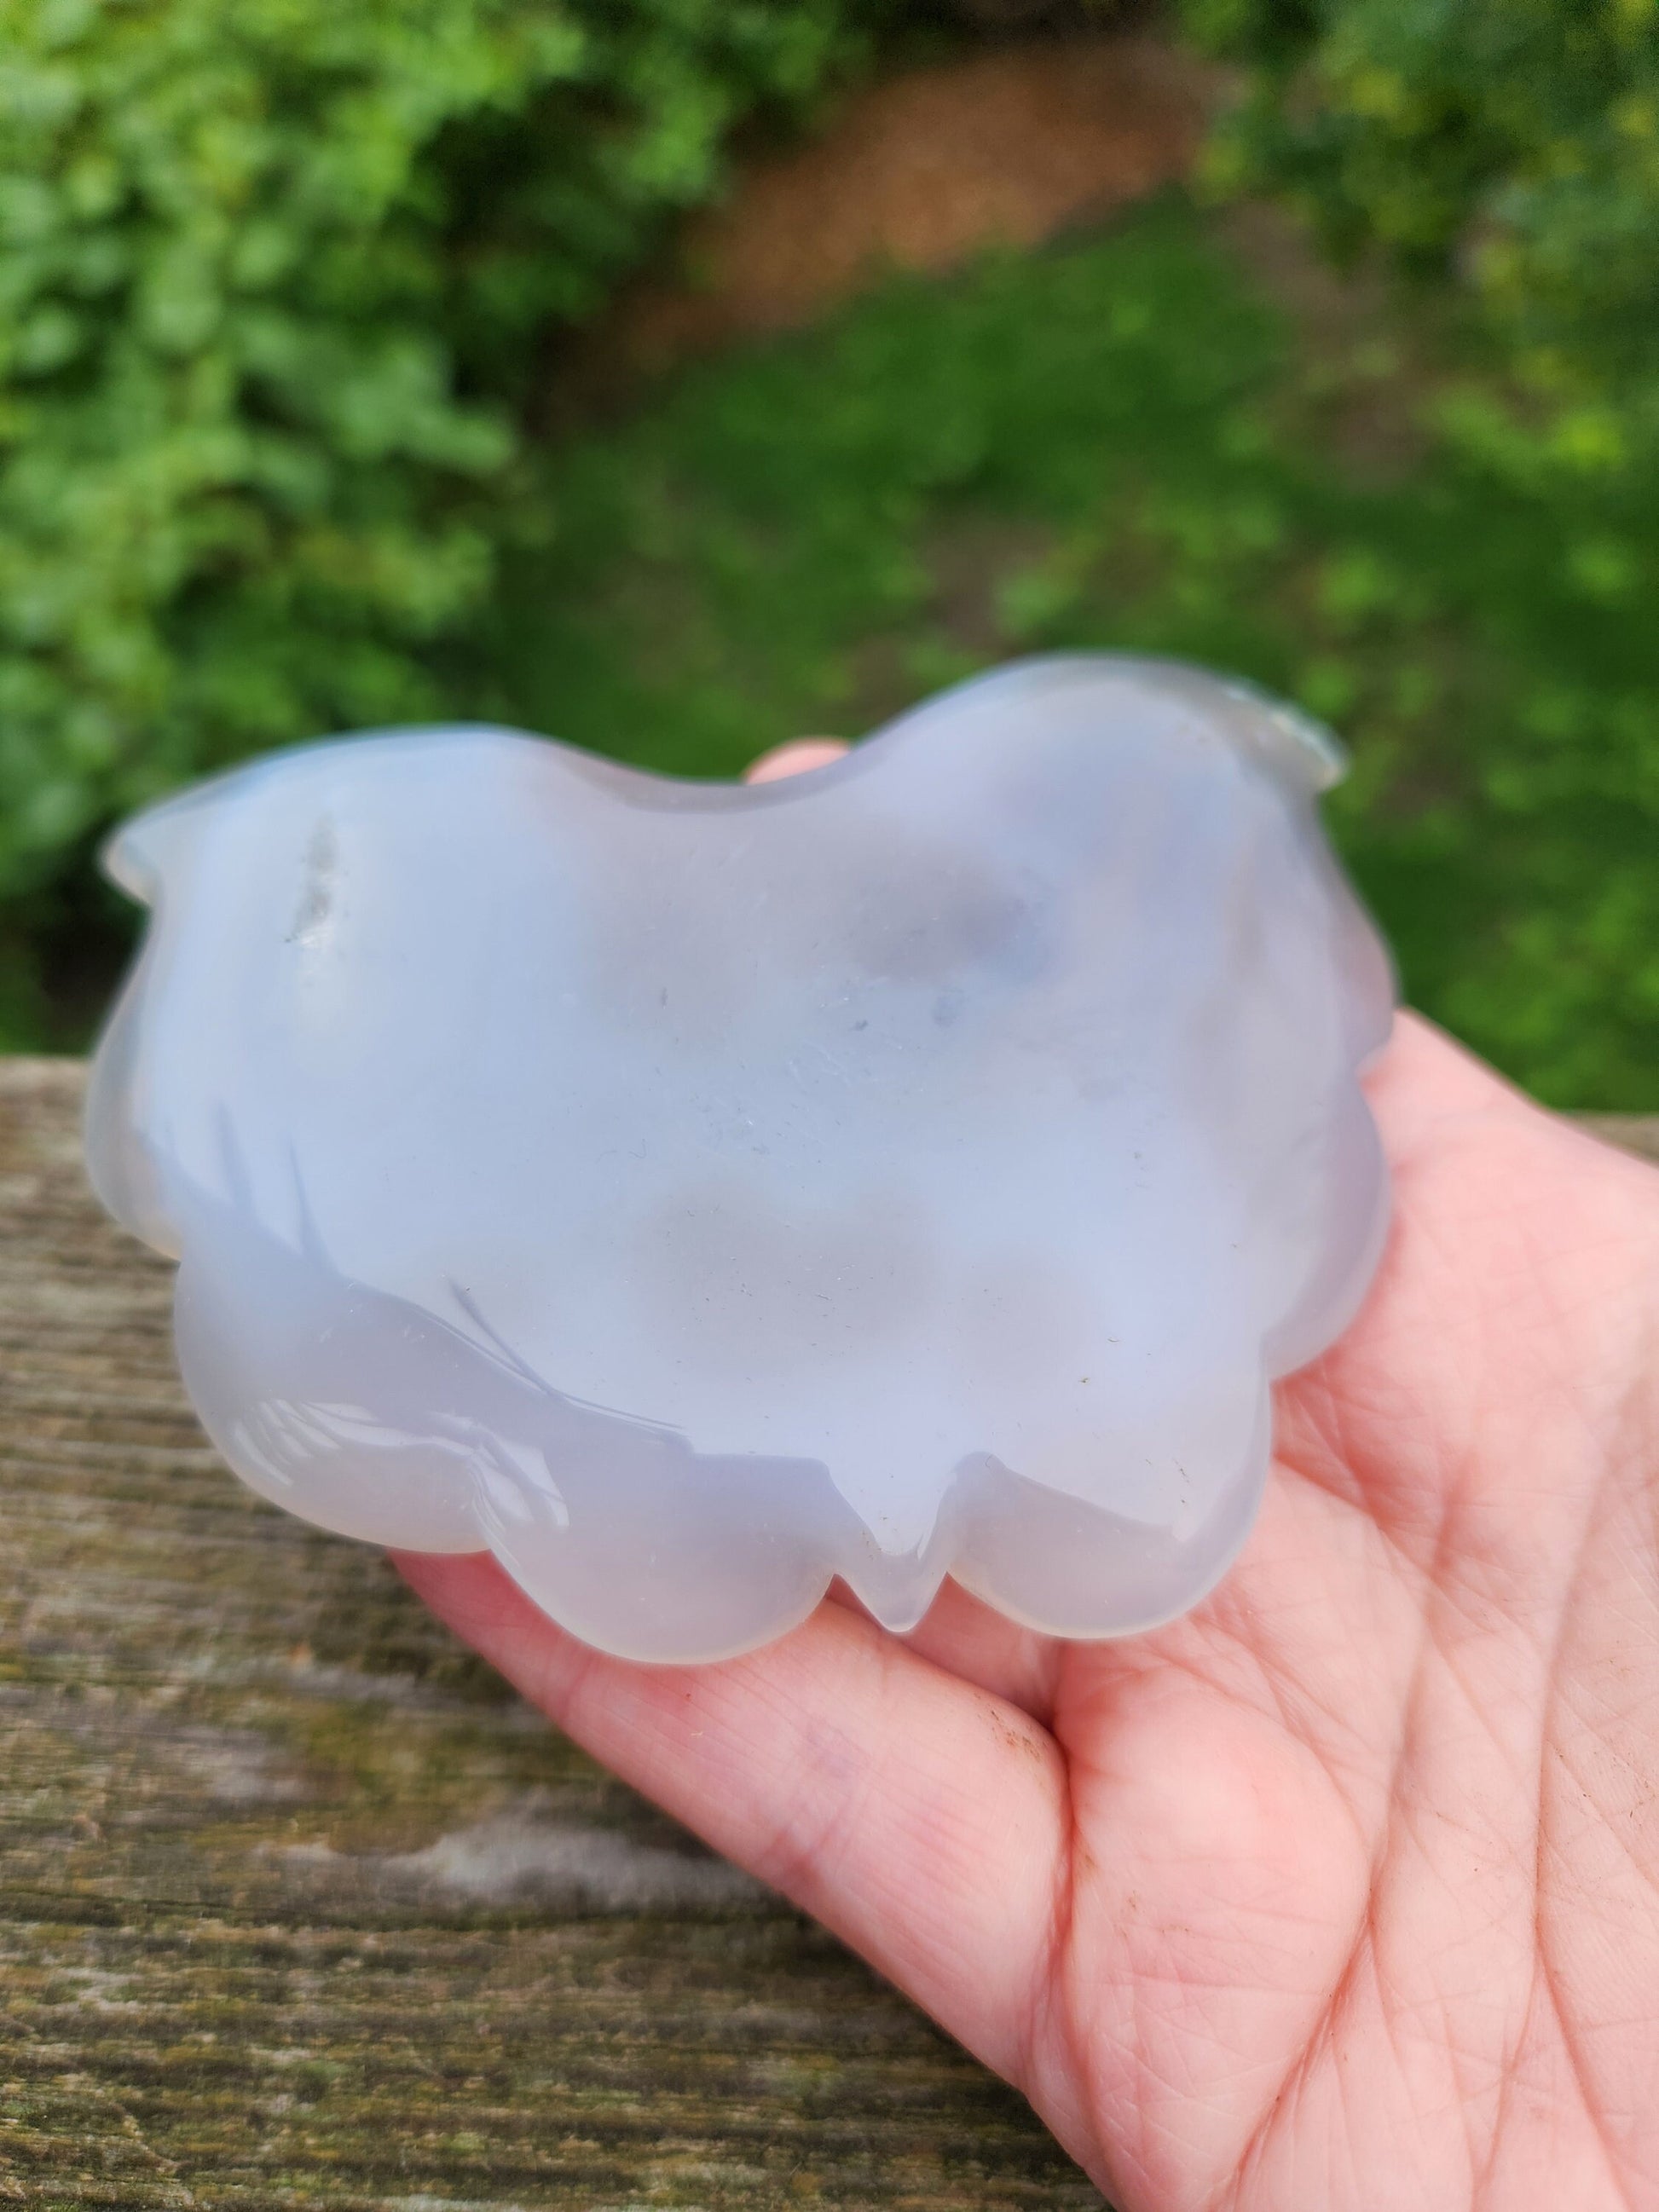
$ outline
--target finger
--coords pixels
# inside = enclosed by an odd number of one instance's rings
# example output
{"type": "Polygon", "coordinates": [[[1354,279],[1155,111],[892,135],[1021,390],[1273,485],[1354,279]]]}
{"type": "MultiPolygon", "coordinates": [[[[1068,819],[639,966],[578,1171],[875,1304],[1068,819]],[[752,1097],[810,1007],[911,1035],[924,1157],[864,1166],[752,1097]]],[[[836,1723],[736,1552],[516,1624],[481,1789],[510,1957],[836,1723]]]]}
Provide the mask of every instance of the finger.
{"type": "Polygon", "coordinates": [[[755,761],[744,773],[744,781],[753,784],[763,784],[823,767],[842,757],[850,749],[845,741],[830,738],[812,737],[792,740],[770,750],[755,761]]]}
{"type": "Polygon", "coordinates": [[[1029,2086],[1028,2050],[1067,1869],[1067,1795],[1060,1752],[1047,1732],[1008,1703],[954,1679],[843,1606],[824,1605],[793,1633],[742,1659],[698,1668],[647,1667],[615,1660],[582,1645],[545,1617],[488,1556],[398,1554],[395,1564],[428,1604],[575,1741],[706,1839],[834,1929],[1003,2075],[1029,2086]]]}
{"type": "MultiPolygon", "coordinates": [[[[947,1578],[921,1622],[901,1638],[905,1648],[945,1671],[1014,1705],[1046,1728],[1053,1713],[1061,1649],[1055,1639],[1014,1623],[947,1578]]],[[[867,1621],[874,1620],[854,1592],[839,1580],[832,1584],[828,1596],[867,1621]]]]}

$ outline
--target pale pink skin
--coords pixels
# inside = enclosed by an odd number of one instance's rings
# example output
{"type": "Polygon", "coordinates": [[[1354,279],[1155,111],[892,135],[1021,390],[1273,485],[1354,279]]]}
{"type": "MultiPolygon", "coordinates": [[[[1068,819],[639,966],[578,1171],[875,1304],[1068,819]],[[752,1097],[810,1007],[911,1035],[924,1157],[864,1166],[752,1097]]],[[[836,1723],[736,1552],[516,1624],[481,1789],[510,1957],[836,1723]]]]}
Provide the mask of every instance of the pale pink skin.
{"type": "MultiPolygon", "coordinates": [[[[1659,2204],[1659,1176],[1535,1109],[1425,1024],[1406,1016],[1367,1085],[1393,1165],[1396,1215],[1386,1260],[1360,1318],[1332,1351],[1278,1391],[1277,1454],[1260,1521],[1237,1567],[1193,1614],[1116,1644],[1061,1644],[1012,1626],[948,1586],[919,1630],[896,1639],[840,1597],[769,1649],[697,1670],[637,1667],[588,1650],[544,1618],[487,1557],[402,1557],[401,1571],[441,1614],[575,1740],[725,1852],[830,1925],[1030,2100],[1122,2212],[1576,2212],[1659,2204]]],[[[832,756],[815,740],[759,763],[757,775],[800,772],[832,756]]]]}

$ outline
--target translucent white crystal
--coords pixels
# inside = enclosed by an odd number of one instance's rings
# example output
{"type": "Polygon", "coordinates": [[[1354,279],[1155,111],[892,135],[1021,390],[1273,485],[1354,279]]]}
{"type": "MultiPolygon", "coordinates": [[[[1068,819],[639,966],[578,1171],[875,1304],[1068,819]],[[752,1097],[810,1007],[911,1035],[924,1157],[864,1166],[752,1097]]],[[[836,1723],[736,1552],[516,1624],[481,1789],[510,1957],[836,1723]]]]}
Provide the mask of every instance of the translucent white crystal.
{"type": "Polygon", "coordinates": [[[1017,1620],[1070,1637],[1121,1635],[1178,1613],[1215,1583],[1249,1531],[1269,1451],[1269,1383],[1332,1340],[1360,1299],[1382,1243],[1386,1176],[1356,1073],[1387,1036],[1393,996],[1386,955],[1328,852],[1315,807],[1338,762],[1322,733],[1246,689],[1164,663],[1084,656],[1024,663],[945,695],[825,769],[756,788],[663,780],[501,729],[378,732],[271,756],[148,811],[112,841],[111,873],[154,910],[144,949],[97,1054],[88,1126],[91,1175],[106,1205],[179,1267],[176,1336],[186,1385],[232,1467],[262,1493],[336,1531],[412,1549],[491,1551],[546,1612],[594,1644],[635,1658],[687,1661],[735,1653],[787,1630],[840,1574],[884,1623],[914,1625],[946,1573],[1017,1620]]]}

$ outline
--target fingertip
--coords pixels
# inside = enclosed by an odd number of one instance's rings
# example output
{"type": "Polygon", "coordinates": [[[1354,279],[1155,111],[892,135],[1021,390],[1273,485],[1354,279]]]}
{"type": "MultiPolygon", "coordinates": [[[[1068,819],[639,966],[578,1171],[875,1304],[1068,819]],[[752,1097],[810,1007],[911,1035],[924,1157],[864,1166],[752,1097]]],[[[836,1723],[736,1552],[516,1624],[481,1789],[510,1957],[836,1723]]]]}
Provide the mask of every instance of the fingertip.
{"type": "Polygon", "coordinates": [[[762,755],[744,771],[744,782],[758,785],[777,781],[823,767],[843,757],[850,748],[845,741],[825,737],[810,737],[787,741],[762,755]]]}

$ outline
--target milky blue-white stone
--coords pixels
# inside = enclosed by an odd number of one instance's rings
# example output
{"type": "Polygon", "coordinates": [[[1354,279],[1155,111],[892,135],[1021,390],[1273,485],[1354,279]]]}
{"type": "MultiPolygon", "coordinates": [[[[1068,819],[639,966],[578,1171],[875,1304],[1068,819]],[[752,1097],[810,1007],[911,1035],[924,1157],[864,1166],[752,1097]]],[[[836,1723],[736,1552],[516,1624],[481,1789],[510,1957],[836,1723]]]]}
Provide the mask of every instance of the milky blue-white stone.
{"type": "Polygon", "coordinates": [[[1356,1310],[1381,1249],[1387,1180],[1357,1075],[1389,1032],[1393,994],[1386,954],[1329,854],[1316,811],[1338,758],[1323,733],[1252,691],[1174,665],[1078,656],[1015,665],[899,719],[832,766],[757,788],[662,780],[512,731],[450,727],[373,733],[277,753],[149,809],[112,840],[110,872],[152,910],[143,951],[97,1053],[87,1127],[92,1179],[112,1213],[179,1265],[176,1338],[188,1390],[222,1454],[256,1490],[332,1530],[413,1549],[491,1552],[546,1612],[593,1644],[639,1659],[700,1660],[753,1647],[803,1618],[837,1574],[891,1627],[915,1624],[946,1574],[1019,1621],[1073,1638],[1131,1632],[1189,1607],[1222,1574],[1250,1528],[1269,1455],[1270,1383],[1328,1345],[1356,1310]]]}

